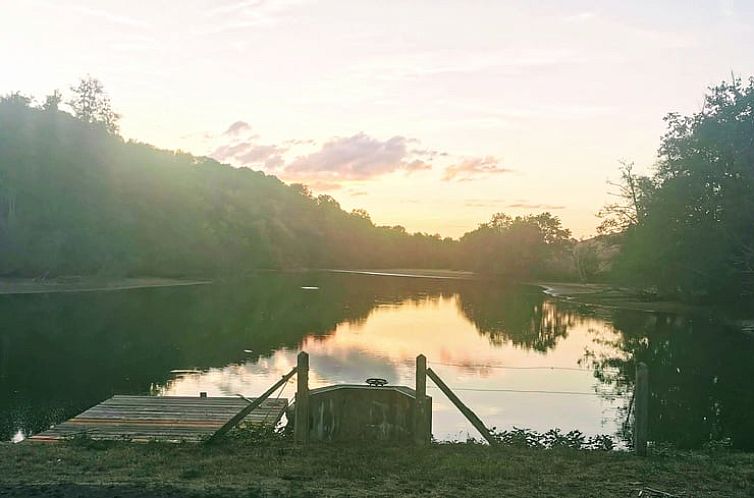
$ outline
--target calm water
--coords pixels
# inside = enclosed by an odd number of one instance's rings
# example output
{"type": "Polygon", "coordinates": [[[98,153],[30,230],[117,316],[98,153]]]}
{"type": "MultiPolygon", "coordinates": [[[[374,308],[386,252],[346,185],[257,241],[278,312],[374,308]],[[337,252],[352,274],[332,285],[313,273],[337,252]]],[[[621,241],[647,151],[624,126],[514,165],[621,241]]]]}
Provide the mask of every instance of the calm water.
{"type": "MultiPolygon", "coordinates": [[[[709,319],[614,310],[595,310],[553,300],[533,288],[469,281],[319,273],[267,274],[231,284],[94,293],[0,296],[0,440],[18,440],[77,413],[115,393],[170,395],[208,395],[259,394],[294,366],[298,350],[310,352],[312,387],[341,382],[362,383],[366,377],[383,377],[395,384],[413,385],[415,356],[424,353],[429,364],[488,425],[503,429],[518,427],[543,431],[554,428],[620,436],[630,400],[635,358],[648,363],[650,371],[650,436],[686,447],[729,436],[737,447],[754,449],[754,398],[750,384],[754,376],[754,338],[709,319]]],[[[440,439],[459,439],[476,433],[437,389],[429,389],[434,401],[434,436],[440,439]]],[[[295,389],[292,382],[281,396],[291,398],[295,389]]]]}

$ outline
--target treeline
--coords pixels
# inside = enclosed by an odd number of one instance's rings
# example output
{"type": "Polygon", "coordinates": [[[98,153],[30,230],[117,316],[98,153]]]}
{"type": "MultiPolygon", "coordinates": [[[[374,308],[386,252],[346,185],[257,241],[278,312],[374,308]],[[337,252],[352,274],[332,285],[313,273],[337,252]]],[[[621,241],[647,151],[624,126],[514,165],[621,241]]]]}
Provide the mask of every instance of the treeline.
{"type": "Polygon", "coordinates": [[[457,240],[424,233],[409,233],[402,227],[376,226],[364,210],[344,211],[330,195],[314,196],[304,185],[287,185],[273,176],[180,152],[166,151],[119,137],[118,118],[99,82],[88,77],[77,84],[64,112],[62,94],[55,92],[38,105],[18,92],[0,98],[0,276],[110,275],[199,276],[238,274],[258,269],[321,268],[445,268],[470,270],[515,279],[549,278],[611,281],[645,288],[665,296],[698,301],[749,300],[754,293],[754,81],[735,80],[711,89],[700,112],[689,116],[667,115],[668,130],[662,139],[656,170],[649,177],[635,174],[630,163],[623,166],[617,187],[620,201],[604,207],[600,237],[577,243],[558,218],[548,213],[511,218],[501,212],[457,240]]]}
{"type": "Polygon", "coordinates": [[[87,274],[179,276],[236,273],[259,268],[323,267],[351,267],[392,265],[448,267],[451,241],[424,234],[408,234],[401,228],[377,227],[361,212],[347,213],[329,196],[312,197],[302,186],[288,186],[274,177],[245,168],[235,168],[184,153],[159,150],[146,144],[127,142],[96,123],[88,123],[59,110],[44,110],[6,100],[0,103],[0,274],[25,276],[87,274]]]}
{"type": "Polygon", "coordinates": [[[204,157],[156,149],[150,145],[124,140],[117,134],[117,116],[98,81],[86,78],[72,89],[75,95],[68,105],[72,113],[61,111],[62,95],[56,91],[36,107],[32,99],[16,92],[0,99],[0,275],[44,277],[62,275],[131,275],[186,276],[236,274],[257,269],[303,268],[373,268],[377,267],[462,268],[524,275],[539,267],[533,259],[542,258],[554,237],[567,238],[566,230],[552,231],[558,220],[548,216],[510,219],[501,215],[458,240],[422,233],[408,234],[403,227],[376,226],[364,210],[345,212],[331,196],[315,196],[303,185],[286,185],[275,177],[245,168],[235,168],[204,157]],[[506,263],[491,263],[492,250],[511,252],[506,263]]]}
{"type": "Polygon", "coordinates": [[[690,301],[713,301],[750,300],[754,292],[754,78],[746,82],[736,79],[710,89],[701,110],[689,116],[670,114],[666,117],[668,128],[662,139],[655,171],[649,176],[635,175],[630,164],[624,165],[618,188],[622,201],[605,207],[601,229],[622,247],[613,264],[613,279],[637,285],[655,287],[658,293],[690,301]]]}

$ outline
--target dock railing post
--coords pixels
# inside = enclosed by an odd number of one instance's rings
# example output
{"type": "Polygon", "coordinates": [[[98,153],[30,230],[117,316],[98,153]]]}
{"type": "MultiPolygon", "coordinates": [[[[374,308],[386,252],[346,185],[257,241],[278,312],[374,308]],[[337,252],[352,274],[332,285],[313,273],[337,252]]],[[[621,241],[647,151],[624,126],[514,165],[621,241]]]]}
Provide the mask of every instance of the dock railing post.
{"type": "Polygon", "coordinates": [[[298,354],[297,361],[297,389],[295,403],[295,426],[294,430],[295,440],[298,443],[304,444],[308,441],[309,429],[309,388],[308,384],[309,364],[309,355],[303,351],[298,354]]]}
{"type": "Polygon", "coordinates": [[[427,361],[425,355],[419,355],[416,359],[416,379],[415,377],[416,389],[415,407],[414,414],[415,418],[414,423],[414,438],[417,445],[424,445],[429,443],[431,438],[431,431],[429,425],[431,414],[431,406],[429,406],[428,399],[426,395],[426,379],[427,361]]]}
{"type": "Polygon", "coordinates": [[[634,390],[634,417],[633,438],[634,450],[639,456],[647,456],[648,422],[649,389],[648,368],[645,363],[641,362],[636,365],[636,373],[634,390]]]}

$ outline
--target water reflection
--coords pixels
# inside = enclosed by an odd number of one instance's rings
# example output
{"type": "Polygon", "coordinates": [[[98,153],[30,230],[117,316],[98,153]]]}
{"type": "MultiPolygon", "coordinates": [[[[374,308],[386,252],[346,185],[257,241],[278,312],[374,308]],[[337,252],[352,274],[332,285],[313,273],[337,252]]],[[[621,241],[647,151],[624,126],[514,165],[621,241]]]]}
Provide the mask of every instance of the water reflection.
{"type": "MultiPolygon", "coordinates": [[[[0,315],[4,321],[0,334],[0,438],[7,440],[45,428],[115,393],[195,394],[206,390],[210,395],[255,394],[264,390],[295,364],[295,355],[303,348],[311,354],[311,383],[316,386],[339,382],[362,382],[367,377],[385,377],[393,383],[412,385],[415,355],[424,353],[433,367],[490,426],[577,429],[589,434],[619,433],[628,403],[624,394],[631,386],[634,355],[650,365],[653,399],[655,437],[691,444],[689,430],[695,440],[728,435],[750,447],[751,422],[746,421],[752,399],[710,398],[720,386],[739,386],[752,367],[699,358],[714,342],[715,354],[739,357],[754,350],[750,340],[742,336],[735,340],[706,339],[690,320],[629,312],[597,314],[546,299],[537,289],[508,287],[494,283],[315,273],[263,274],[247,281],[195,288],[153,289],[107,293],[0,297],[0,315]],[[701,388],[687,379],[687,360],[716,378],[714,385],[701,388]],[[498,391],[568,391],[592,394],[574,395],[498,391]],[[684,423],[706,415],[708,423],[684,423]],[[684,346],[693,339],[700,346],[684,346]]],[[[435,436],[448,438],[474,432],[438,392],[434,390],[435,436]]],[[[291,383],[282,395],[292,398],[294,387],[291,383]]]]}

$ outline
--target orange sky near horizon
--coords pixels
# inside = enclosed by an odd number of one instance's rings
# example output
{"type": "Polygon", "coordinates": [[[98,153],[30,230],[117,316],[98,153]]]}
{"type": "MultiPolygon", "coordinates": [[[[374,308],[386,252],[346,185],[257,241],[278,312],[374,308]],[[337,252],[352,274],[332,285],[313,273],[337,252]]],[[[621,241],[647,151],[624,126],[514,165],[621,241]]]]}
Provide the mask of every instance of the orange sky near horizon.
{"type": "Polygon", "coordinates": [[[599,221],[594,215],[609,198],[607,181],[616,177],[620,159],[636,162],[638,172],[650,172],[664,129],[663,116],[669,112],[692,113],[699,110],[706,87],[735,75],[754,76],[754,4],[741,0],[637,2],[601,1],[544,2],[428,1],[264,0],[104,1],[0,0],[0,56],[4,60],[0,94],[18,90],[41,98],[56,88],[66,91],[81,76],[89,74],[102,80],[121,118],[122,135],[165,148],[180,149],[274,174],[289,182],[301,182],[336,198],[345,209],[366,208],[375,223],[456,237],[501,211],[515,216],[549,210],[579,237],[592,236],[599,221]]]}

